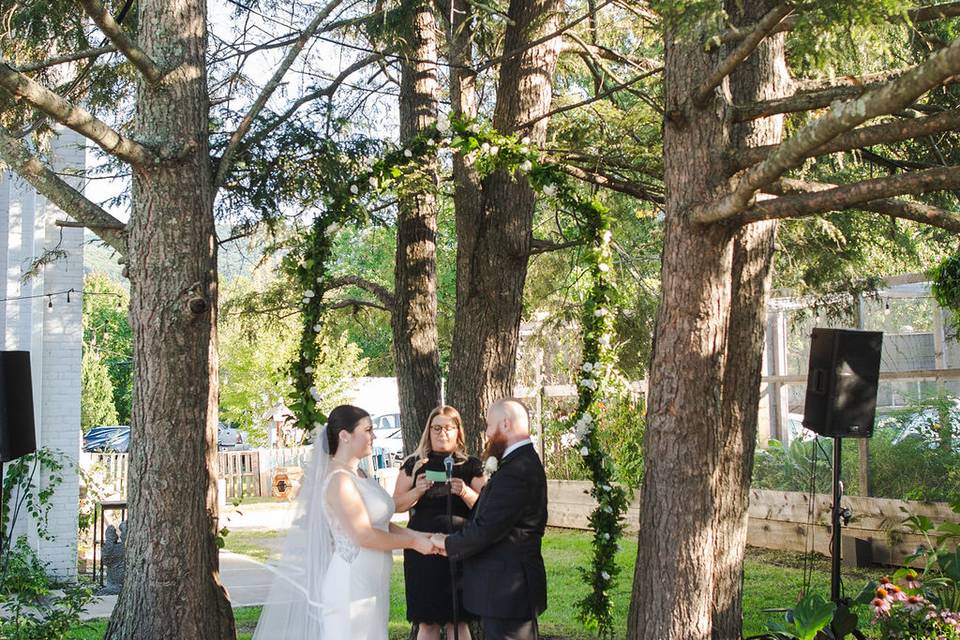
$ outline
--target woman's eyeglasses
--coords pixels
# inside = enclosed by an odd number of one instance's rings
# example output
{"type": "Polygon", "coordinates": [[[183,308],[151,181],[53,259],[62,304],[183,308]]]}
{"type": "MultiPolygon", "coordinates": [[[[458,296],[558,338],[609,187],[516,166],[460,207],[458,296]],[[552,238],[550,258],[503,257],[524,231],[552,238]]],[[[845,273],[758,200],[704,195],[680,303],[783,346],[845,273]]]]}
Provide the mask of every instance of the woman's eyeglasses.
{"type": "Polygon", "coordinates": [[[440,425],[432,425],[430,428],[434,434],[439,434],[445,431],[448,432],[457,431],[457,427],[454,425],[448,425],[444,426],[440,425]]]}

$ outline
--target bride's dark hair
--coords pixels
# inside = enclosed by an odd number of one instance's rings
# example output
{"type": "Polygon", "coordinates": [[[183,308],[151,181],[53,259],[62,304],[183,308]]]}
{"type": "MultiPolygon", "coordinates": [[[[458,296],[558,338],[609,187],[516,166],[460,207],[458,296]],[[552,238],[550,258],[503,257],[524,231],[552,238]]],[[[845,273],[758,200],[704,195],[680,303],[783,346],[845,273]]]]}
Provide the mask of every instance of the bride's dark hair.
{"type": "Polygon", "coordinates": [[[336,454],[339,443],[339,432],[344,431],[352,434],[359,422],[365,418],[369,418],[370,414],[363,409],[352,405],[341,405],[334,408],[329,414],[327,424],[327,442],[331,456],[336,454]]]}

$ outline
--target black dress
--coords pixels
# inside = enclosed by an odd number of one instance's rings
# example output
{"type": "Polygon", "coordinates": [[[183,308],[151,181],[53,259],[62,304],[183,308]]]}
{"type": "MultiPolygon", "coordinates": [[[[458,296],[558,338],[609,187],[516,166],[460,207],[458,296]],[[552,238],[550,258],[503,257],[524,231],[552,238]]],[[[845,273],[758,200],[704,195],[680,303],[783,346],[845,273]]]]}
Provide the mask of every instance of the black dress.
{"type": "MultiPolygon", "coordinates": [[[[453,621],[453,607],[451,593],[450,562],[446,557],[433,555],[425,556],[408,548],[404,553],[404,574],[408,621],[415,623],[436,624],[444,625],[453,621]]],[[[419,531],[434,533],[452,533],[446,513],[449,484],[436,482],[419,500],[411,512],[409,528],[419,531]]],[[[456,460],[452,475],[469,485],[473,479],[483,475],[482,464],[477,457],[456,460]]],[[[414,481],[427,470],[444,472],[443,461],[447,454],[431,453],[426,464],[419,466],[415,476],[411,473],[418,459],[411,457],[400,467],[414,481]]],[[[470,509],[458,495],[452,498],[453,531],[459,531],[465,525],[470,509]]],[[[476,619],[464,610],[462,602],[462,566],[458,561],[455,568],[457,583],[458,621],[464,622],[476,619]]]]}

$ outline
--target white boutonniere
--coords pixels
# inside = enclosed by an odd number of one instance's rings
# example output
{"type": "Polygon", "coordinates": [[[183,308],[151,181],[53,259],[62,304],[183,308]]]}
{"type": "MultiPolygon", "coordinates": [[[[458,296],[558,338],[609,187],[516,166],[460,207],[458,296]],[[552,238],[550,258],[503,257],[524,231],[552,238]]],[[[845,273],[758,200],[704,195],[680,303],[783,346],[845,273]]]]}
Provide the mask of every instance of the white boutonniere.
{"type": "Polygon", "coordinates": [[[493,456],[489,456],[485,461],[484,466],[484,471],[487,476],[491,476],[498,470],[499,462],[497,458],[493,456]]]}

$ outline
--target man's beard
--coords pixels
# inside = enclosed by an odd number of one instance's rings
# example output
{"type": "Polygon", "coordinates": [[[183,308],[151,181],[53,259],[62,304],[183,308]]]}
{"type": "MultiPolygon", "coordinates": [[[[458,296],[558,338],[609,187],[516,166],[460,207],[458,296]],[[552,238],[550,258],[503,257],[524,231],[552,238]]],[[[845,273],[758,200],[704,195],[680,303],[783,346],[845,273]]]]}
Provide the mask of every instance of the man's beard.
{"type": "Polygon", "coordinates": [[[491,457],[501,460],[507,447],[507,441],[505,437],[498,433],[493,436],[488,438],[482,453],[482,458],[485,460],[491,457]]]}

